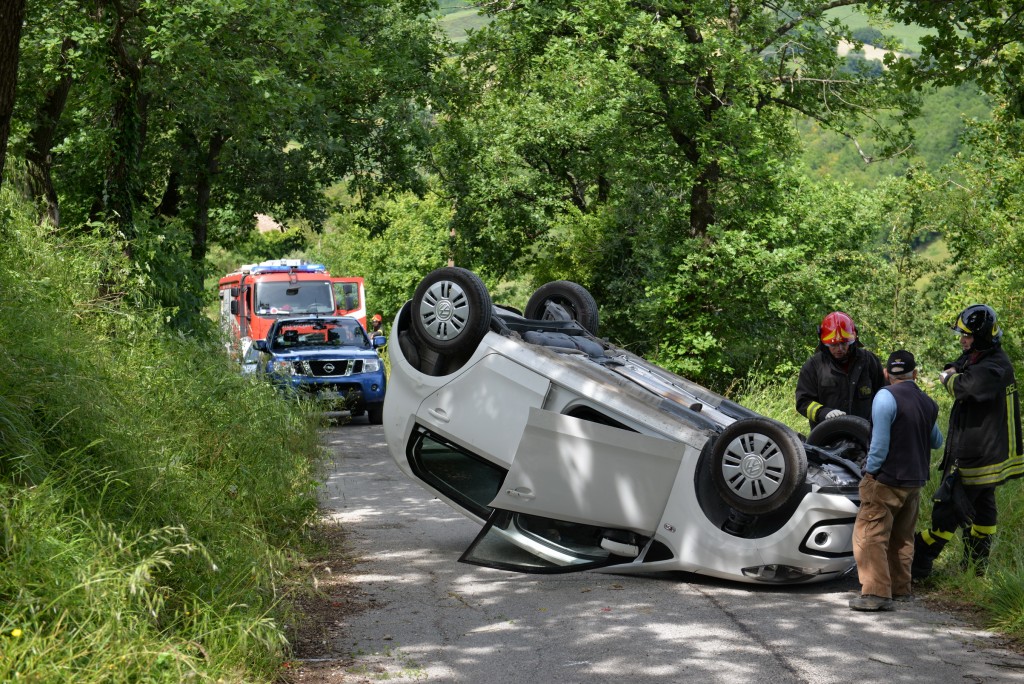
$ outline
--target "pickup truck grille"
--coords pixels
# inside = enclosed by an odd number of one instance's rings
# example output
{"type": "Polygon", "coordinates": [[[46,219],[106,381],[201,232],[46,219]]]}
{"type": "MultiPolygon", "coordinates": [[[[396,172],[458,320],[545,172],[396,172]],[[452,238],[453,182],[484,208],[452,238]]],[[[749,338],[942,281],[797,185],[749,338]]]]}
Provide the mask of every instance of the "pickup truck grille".
{"type": "Polygon", "coordinates": [[[304,360],[295,362],[295,372],[302,375],[316,377],[339,377],[348,376],[357,373],[362,373],[363,360],[304,360]]]}

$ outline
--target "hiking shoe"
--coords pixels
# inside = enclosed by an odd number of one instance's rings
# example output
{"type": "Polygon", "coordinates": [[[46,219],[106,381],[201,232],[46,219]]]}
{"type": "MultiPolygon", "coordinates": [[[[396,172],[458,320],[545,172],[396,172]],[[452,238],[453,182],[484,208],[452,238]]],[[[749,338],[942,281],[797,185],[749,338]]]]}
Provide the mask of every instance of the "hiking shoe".
{"type": "Polygon", "coordinates": [[[893,611],[893,599],[872,595],[863,595],[849,600],[849,606],[852,610],[863,611],[893,611]]]}
{"type": "Polygon", "coordinates": [[[892,599],[895,602],[907,603],[915,601],[915,598],[913,594],[903,594],[899,595],[894,595],[892,599]]]}

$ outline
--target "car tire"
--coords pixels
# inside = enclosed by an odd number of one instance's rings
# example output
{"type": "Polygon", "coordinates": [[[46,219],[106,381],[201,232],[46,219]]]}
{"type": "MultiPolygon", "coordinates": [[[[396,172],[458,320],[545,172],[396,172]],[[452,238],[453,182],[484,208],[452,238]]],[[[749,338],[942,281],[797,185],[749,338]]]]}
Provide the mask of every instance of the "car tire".
{"type": "Polygon", "coordinates": [[[526,318],[534,320],[573,320],[590,333],[597,336],[599,327],[598,308],[595,300],[587,289],[576,283],[564,280],[547,283],[536,290],[527,302],[524,312],[526,318]]]}
{"type": "Polygon", "coordinates": [[[765,418],[745,418],[737,421],[726,427],[717,438],[712,450],[712,477],[715,487],[725,503],[740,512],[754,515],[769,513],[784,506],[805,480],[807,472],[807,456],[799,437],[789,428],[765,418]]]}
{"type": "Polygon", "coordinates": [[[811,431],[807,438],[807,444],[838,452],[838,455],[863,468],[871,438],[871,425],[869,421],[859,416],[845,415],[821,422],[811,431]]]}
{"type": "Polygon", "coordinates": [[[475,349],[490,327],[492,307],[490,296],[482,280],[472,272],[459,267],[444,267],[431,272],[419,284],[412,299],[411,320],[414,335],[428,348],[439,354],[446,355],[465,354],[475,349]]]}
{"type": "Polygon", "coordinates": [[[372,406],[367,409],[368,421],[370,425],[381,425],[383,422],[383,406],[372,406]]]}

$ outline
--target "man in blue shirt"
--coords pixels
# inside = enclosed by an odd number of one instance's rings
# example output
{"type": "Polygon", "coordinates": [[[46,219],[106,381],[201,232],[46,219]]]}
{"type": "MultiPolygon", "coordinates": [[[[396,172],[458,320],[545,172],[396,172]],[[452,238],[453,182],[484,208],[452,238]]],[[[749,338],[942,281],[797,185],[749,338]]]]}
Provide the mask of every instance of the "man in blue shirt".
{"type": "Polygon", "coordinates": [[[879,390],[872,403],[872,435],[860,488],[861,503],[855,522],[853,537],[854,554],[862,587],[861,595],[850,600],[850,609],[866,611],[892,610],[894,601],[911,600],[911,567],[914,551],[914,533],[918,513],[921,489],[929,477],[930,451],[942,445],[943,437],[937,425],[938,405],[916,385],[916,361],[910,352],[898,349],[889,356],[884,372],[889,385],[879,390]]]}

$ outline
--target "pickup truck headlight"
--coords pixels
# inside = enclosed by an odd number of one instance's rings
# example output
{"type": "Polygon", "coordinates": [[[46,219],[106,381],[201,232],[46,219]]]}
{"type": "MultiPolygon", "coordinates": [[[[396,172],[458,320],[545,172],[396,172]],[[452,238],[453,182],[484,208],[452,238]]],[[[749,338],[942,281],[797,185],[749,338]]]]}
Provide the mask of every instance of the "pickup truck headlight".
{"type": "Polygon", "coordinates": [[[292,361],[276,360],[271,360],[268,365],[269,372],[273,373],[289,375],[294,374],[294,367],[292,361]]]}
{"type": "Polygon", "coordinates": [[[379,371],[381,366],[380,364],[381,362],[379,358],[375,358],[371,359],[365,359],[363,362],[363,372],[375,372],[379,371]]]}

